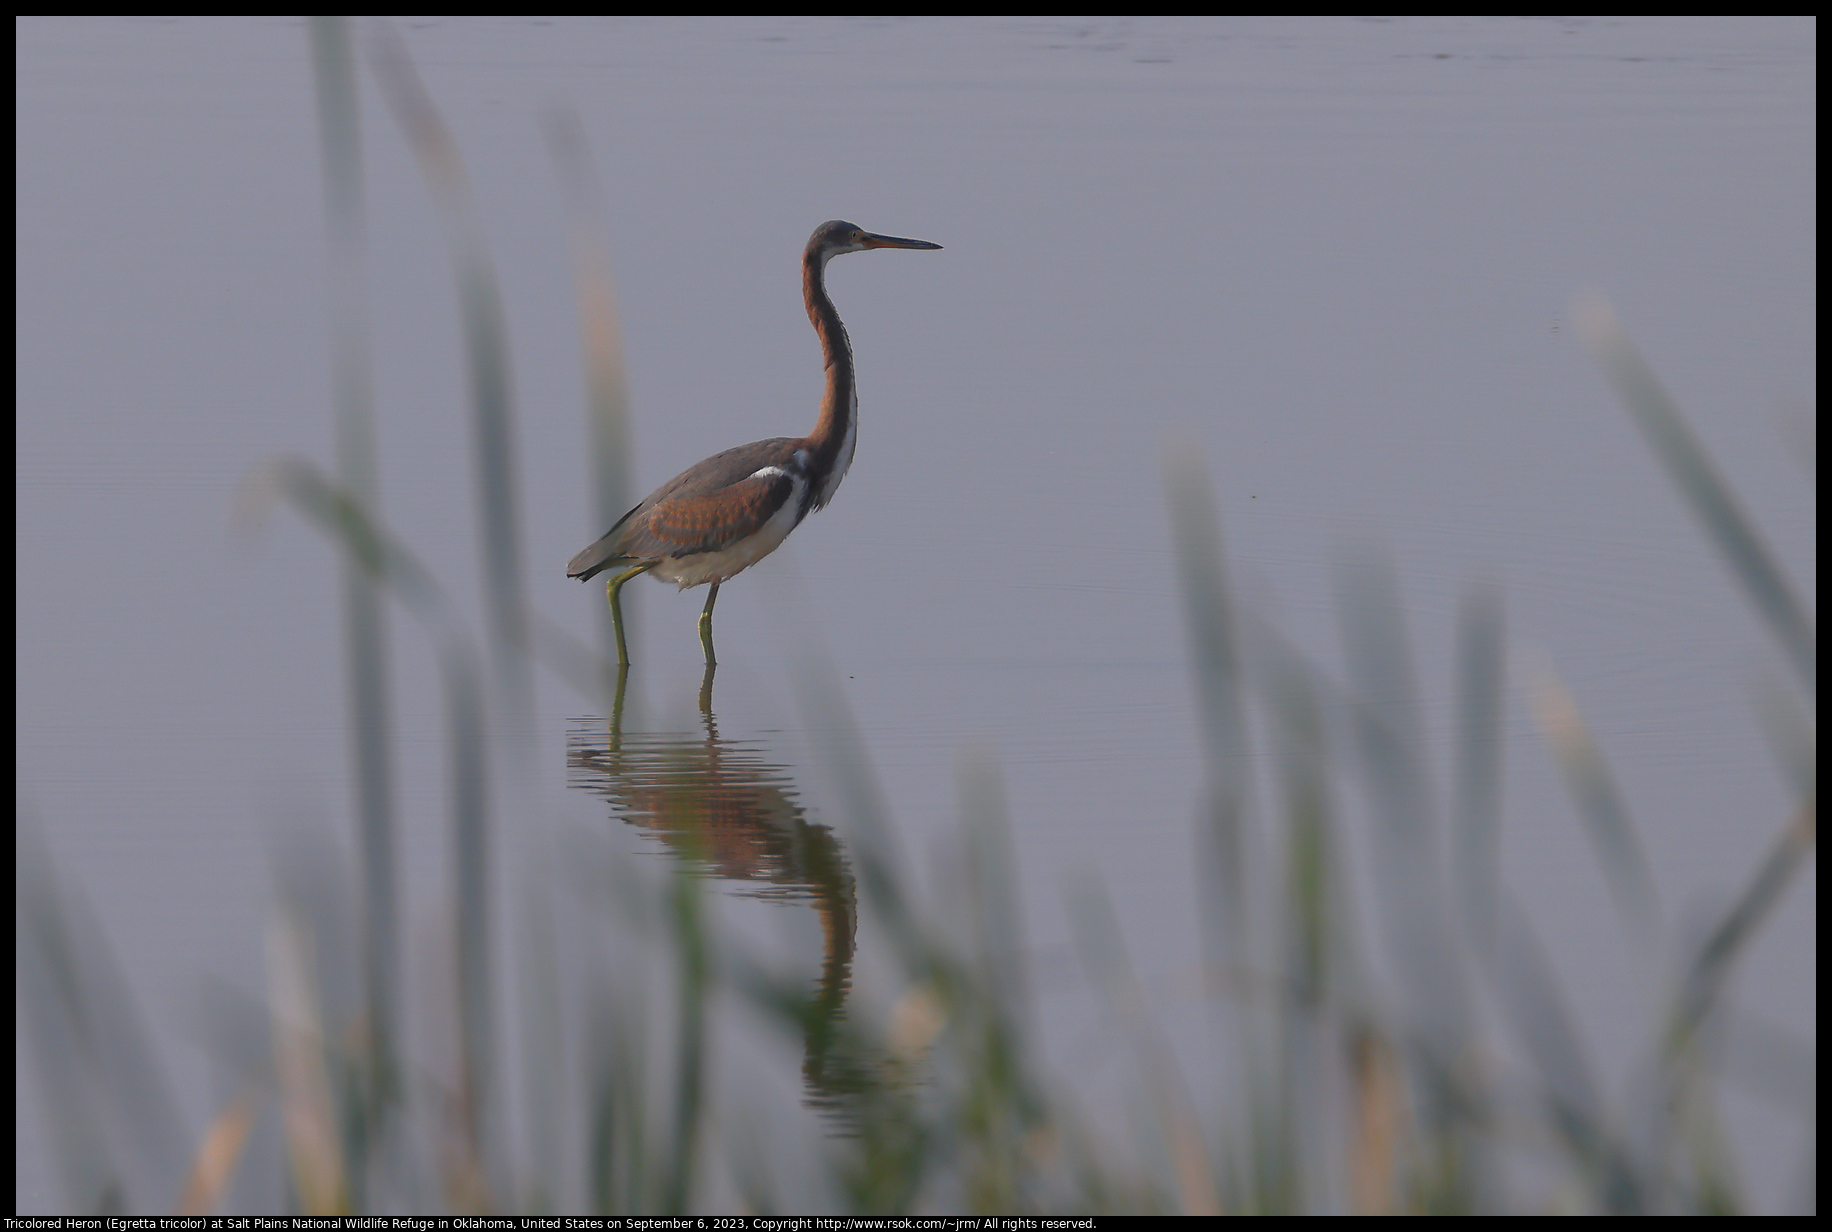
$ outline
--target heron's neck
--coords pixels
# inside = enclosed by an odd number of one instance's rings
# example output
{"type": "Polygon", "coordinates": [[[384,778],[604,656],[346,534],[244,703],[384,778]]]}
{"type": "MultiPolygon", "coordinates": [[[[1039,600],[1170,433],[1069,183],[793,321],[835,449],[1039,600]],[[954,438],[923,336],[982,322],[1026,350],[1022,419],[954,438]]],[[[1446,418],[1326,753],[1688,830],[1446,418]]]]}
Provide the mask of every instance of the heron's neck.
{"type": "Polygon", "coordinates": [[[832,497],[851,462],[856,440],[856,398],[852,353],[848,336],[824,285],[824,260],[815,252],[804,256],[804,294],[807,311],[821,344],[825,365],[825,386],[818,422],[808,441],[814,455],[810,469],[815,478],[814,507],[824,506],[832,497]]]}

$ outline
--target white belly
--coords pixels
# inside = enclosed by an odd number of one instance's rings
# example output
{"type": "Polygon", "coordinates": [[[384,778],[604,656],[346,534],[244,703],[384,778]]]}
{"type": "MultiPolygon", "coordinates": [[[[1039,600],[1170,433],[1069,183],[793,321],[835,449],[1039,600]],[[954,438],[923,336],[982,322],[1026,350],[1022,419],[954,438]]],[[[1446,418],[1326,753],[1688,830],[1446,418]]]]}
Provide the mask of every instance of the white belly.
{"type": "Polygon", "coordinates": [[[793,489],[789,497],[757,532],[729,548],[683,557],[665,558],[650,571],[652,577],[677,584],[682,589],[727,580],[771,553],[783,542],[799,522],[806,481],[795,476],[793,489]]]}

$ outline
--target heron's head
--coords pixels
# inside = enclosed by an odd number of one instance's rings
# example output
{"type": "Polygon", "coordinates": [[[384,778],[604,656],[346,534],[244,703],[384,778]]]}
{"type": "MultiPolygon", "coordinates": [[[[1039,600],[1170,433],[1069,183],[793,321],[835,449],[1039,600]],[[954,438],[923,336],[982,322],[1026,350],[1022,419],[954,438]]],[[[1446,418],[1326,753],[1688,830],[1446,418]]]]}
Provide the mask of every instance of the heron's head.
{"type": "Polygon", "coordinates": [[[849,222],[834,220],[823,224],[814,231],[807,246],[806,255],[823,263],[834,255],[878,248],[895,248],[928,250],[939,249],[941,245],[919,240],[907,239],[871,233],[849,222]]]}

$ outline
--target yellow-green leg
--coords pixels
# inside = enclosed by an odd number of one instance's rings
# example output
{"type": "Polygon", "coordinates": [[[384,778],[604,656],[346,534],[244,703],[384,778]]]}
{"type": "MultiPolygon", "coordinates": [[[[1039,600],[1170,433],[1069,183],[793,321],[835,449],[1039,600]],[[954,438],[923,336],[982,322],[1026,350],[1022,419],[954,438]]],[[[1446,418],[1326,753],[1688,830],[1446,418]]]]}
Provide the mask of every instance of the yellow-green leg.
{"type": "Polygon", "coordinates": [[[620,667],[627,668],[630,662],[627,650],[619,600],[620,589],[629,580],[655,567],[655,561],[636,565],[612,578],[607,585],[607,595],[613,618],[616,645],[620,667]]]}
{"type": "Polygon", "coordinates": [[[716,661],[712,639],[712,617],[720,583],[716,582],[711,584],[711,589],[699,623],[700,635],[705,654],[705,661],[708,667],[716,666],[716,661]]]}

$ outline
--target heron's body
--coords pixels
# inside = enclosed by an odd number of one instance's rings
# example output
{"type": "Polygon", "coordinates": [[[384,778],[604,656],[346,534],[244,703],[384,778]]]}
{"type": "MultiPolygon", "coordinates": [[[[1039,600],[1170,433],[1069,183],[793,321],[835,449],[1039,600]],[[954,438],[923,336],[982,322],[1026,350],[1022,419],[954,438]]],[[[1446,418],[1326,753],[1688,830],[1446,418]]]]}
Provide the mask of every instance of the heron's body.
{"type": "Polygon", "coordinates": [[[700,622],[708,665],[714,662],[710,630],[711,614],[720,584],[774,551],[807,514],[829,503],[851,463],[856,443],[857,408],[850,341],[824,286],[824,266],[833,255],[882,247],[936,249],[939,245],[872,234],[835,220],[816,229],[803,256],[804,299],[826,360],[826,383],[817,424],[808,437],[761,440],[713,455],[670,480],[622,517],[608,533],[569,561],[568,576],[585,580],[613,566],[625,567],[608,585],[621,663],[627,664],[618,594],[623,583],[644,572],[684,588],[706,584],[713,586],[700,622]]]}

